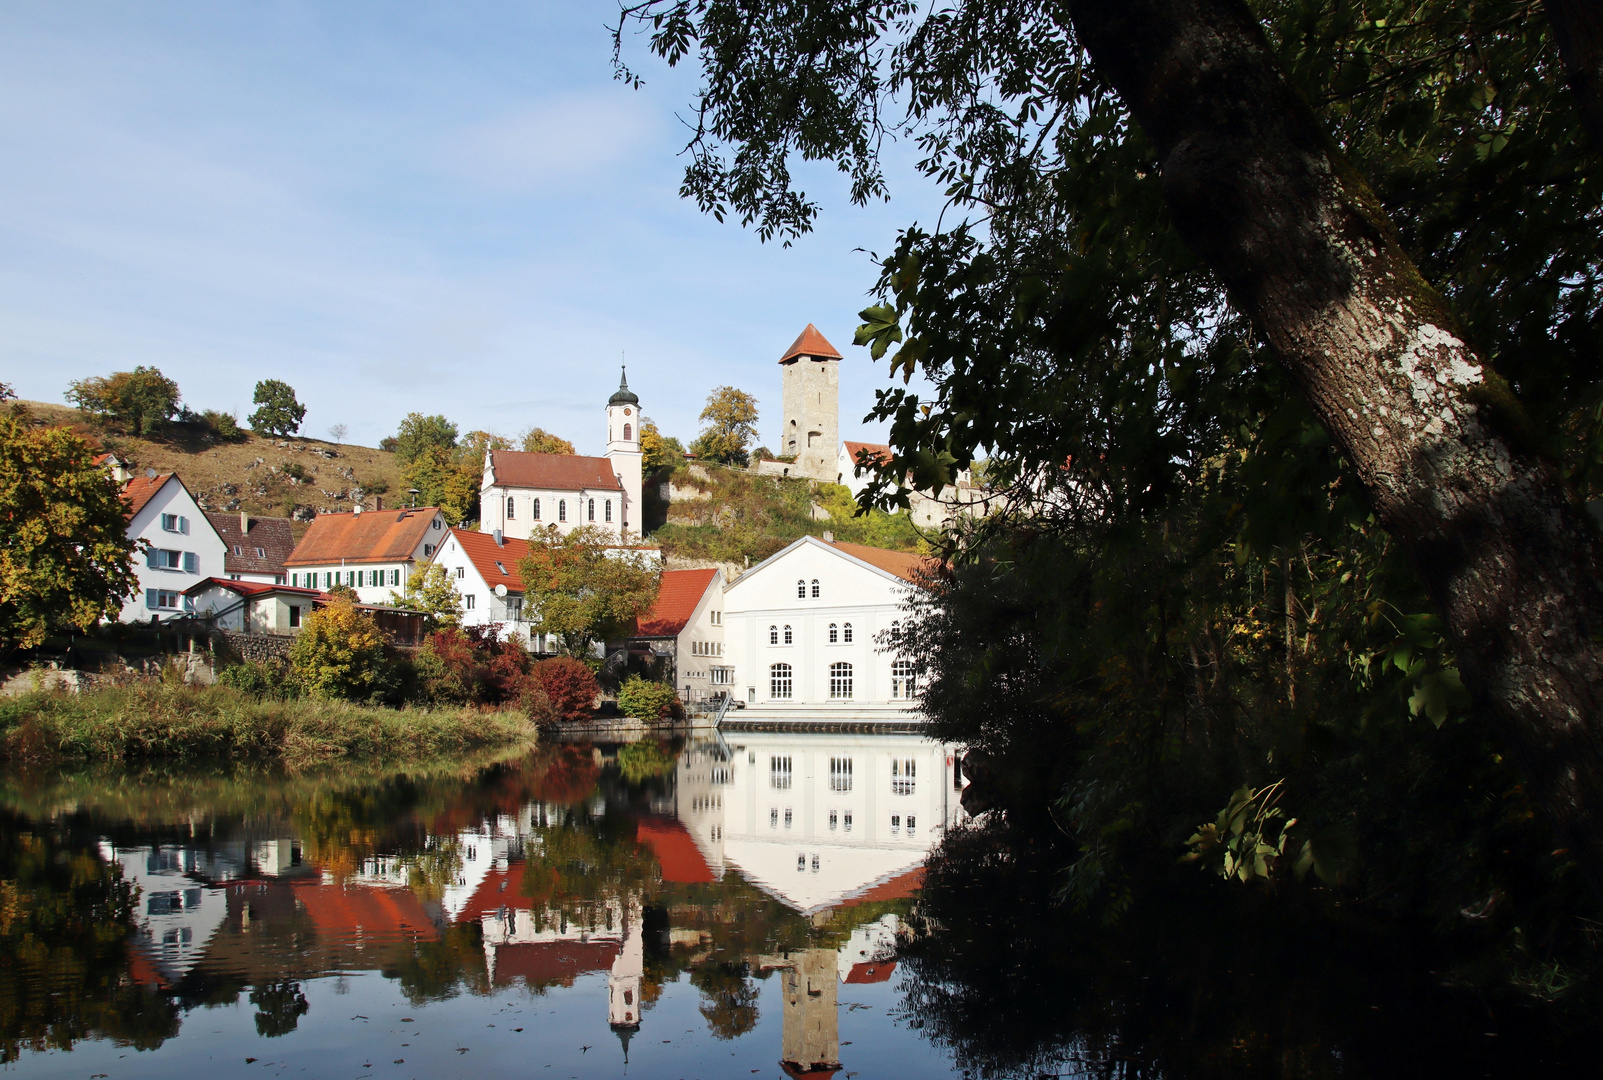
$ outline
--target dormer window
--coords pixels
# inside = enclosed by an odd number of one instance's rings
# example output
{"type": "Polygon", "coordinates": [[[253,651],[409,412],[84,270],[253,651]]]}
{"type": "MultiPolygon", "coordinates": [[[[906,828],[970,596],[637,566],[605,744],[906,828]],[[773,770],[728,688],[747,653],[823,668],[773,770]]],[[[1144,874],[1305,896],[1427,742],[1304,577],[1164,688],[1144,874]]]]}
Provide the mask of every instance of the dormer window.
{"type": "Polygon", "coordinates": [[[266,558],[265,548],[259,546],[255,548],[256,558],[266,558]]]}
{"type": "Polygon", "coordinates": [[[507,576],[507,571],[504,565],[501,561],[497,560],[495,564],[502,576],[507,576]]]}
{"type": "Polygon", "coordinates": [[[233,545],[233,554],[236,556],[243,556],[243,550],[242,545],[235,544],[237,545],[233,545]]]}

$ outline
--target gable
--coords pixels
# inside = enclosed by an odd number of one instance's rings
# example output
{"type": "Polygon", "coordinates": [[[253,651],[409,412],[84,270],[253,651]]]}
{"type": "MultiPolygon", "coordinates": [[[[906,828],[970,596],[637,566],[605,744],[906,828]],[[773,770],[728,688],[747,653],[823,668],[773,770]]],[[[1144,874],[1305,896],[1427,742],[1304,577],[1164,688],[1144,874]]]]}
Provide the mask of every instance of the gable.
{"type": "Polygon", "coordinates": [[[910,570],[924,561],[918,556],[855,545],[828,544],[816,538],[806,536],[742,575],[725,589],[726,607],[731,610],[766,610],[810,604],[830,606],[902,603],[913,584],[895,570],[910,570]],[[811,598],[811,581],[818,579],[822,592],[817,600],[811,598]],[[797,581],[807,583],[807,598],[796,597],[797,581]]]}

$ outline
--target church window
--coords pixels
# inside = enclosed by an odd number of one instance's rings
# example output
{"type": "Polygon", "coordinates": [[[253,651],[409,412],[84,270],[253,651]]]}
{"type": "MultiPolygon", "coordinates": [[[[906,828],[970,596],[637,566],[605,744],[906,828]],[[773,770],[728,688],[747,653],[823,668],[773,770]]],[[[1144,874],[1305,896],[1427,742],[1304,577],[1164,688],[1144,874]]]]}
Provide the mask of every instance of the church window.
{"type": "Polygon", "coordinates": [[[559,500],[558,509],[558,521],[563,522],[567,521],[566,512],[566,501],[565,500],[559,500]]]}
{"type": "Polygon", "coordinates": [[[594,498],[593,499],[588,500],[588,520],[592,522],[595,521],[595,514],[596,506],[594,498]]]}
{"type": "Polygon", "coordinates": [[[605,503],[605,521],[610,523],[613,519],[612,508],[612,502],[609,498],[605,503]]]}
{"type": "Polygon", "coordinates": [[[515,503],[512,497],[506,498],[506,519],[511,520],[515,519],[515,503]]]}
{"type": "Polygon", "coordinates": [[[532,518],[537,521],[541,519],[541,503],[539,498],[534,498],[532,504],[532,518]]]}
{"type": "Polygon", "coordinates": [[[623,429],[623,438],[625,442],[631,440],[632,434],[632,426],[626,422],[623,429]]]}

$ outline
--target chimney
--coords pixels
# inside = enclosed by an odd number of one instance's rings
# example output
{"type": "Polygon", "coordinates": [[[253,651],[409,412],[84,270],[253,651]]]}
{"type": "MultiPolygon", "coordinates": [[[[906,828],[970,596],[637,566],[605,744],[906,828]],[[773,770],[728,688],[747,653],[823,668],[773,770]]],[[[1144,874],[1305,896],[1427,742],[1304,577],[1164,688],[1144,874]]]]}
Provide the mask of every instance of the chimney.
{"type": "Polygon", "coordinates": [[[493,532],[494,541],[497,547],[501,547],[504,546],[503,533],[501,529],[497,528],[493,532]]]}
{"type": "Polygon", "coordinates": [[[375,506],[374,508],[375,512],[382,511],[383,509],[383,500],[381,495],[374,497],[375,506]]]}
{"type": "Polygon", "coordinates": [[[832,531],[825,530],[822,535],[822,538],[825,543],[834,544],[834,535],[832,531]]]}
{"type": "Polygon", "coordinates": [[[242,536],[248,535],[249,521],[248,514],[244,511],[240,511],[239,515],[240,529],[242,536]]]}
{"type": "Polygon", "coordinates": [[[354,505],[353,514],[359,515],[364,512],[364,507],[362,503],[359,502],[354,505]]]}

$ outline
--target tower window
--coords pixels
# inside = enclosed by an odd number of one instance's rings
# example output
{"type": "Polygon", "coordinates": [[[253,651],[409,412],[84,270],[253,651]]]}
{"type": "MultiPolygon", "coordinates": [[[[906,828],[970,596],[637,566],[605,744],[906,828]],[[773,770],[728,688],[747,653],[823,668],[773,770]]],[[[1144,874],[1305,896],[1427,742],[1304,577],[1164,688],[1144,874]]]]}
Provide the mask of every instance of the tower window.
{"type": "Polygon", "coordinates": [[[632,437],[632,427],[629,423],[625,423],[623,429],[623,437],[624,441],[629,441],[632,437]]]}

